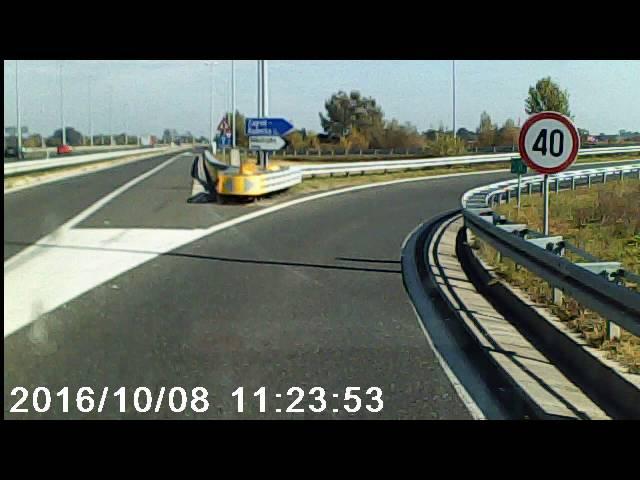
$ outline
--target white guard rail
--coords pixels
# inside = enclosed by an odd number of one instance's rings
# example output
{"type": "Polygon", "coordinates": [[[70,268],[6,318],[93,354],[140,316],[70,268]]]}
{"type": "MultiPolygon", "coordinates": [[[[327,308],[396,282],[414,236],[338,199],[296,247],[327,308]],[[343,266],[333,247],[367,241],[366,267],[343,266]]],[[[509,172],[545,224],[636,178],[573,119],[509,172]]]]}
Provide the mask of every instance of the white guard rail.
{"type": "Polygon", "coordinates": [[[78,155],[67,157],[60,157],[38,160],[9,162],[4,164],[4,177],[8,176],[56,168],[71,166],[99,161],[112,159],[139,154],[161,152],[169,149],[171,147],[162,147],[158,148],[143,148],[105,152],[83,155],[78,155]]]}
{"type": "MultiPolygon", "coordinates": [[[[428,167],[463,165],[469,165],[479,163],[491,163],[506,162],[513,158],[518,158],[520,154],[511,152],[499,154],[473,155],[419,159],[352,162],[348,162],[297,166],[304,177],[320,175],[329,175],[341,173],[362,173],[374,171],[384,172],[398,170],[418,169],[428,167]]],[[[640,152],[640,146],[625,146],[593,149],[581,149],[579,153],[580,157],[591,155],[619,154],[640,152]]]]}

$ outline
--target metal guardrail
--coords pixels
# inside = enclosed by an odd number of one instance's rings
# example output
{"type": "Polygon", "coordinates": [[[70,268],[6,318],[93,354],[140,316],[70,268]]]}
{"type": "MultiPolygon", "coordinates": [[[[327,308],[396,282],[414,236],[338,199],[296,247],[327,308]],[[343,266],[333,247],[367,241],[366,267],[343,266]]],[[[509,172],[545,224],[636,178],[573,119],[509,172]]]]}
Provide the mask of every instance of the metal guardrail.
{"type": "MultiPolygon", "coordinates": [[[[497,202],[510,201],[513,192],[518,190],[517,179],[479,187],[466,192],[462,198],[463,213],[465,224],[479,237],[503,255],[510,258],[547,282],[554,288],[566,292],[582,305],[600,314],[607,320],[640,337],[640,293],[621,285],[626,280],[639,281],[640,277],[621,268],[619,262],[601,262],[589,253],[571,245],[559,236],[546,237],[538,232],[531,231],[526,225],[510,223],[492,211],[491,206],[497,202]],[[570,250],[586,259],[586,263],[572,262],[563,257],[564,250],[570,250]]],[[[640,164],[624,166],[599,168],[565,172],[549,176],[557,191],[563,189],[573,189],[582,184],[590,187],[594,183],[605,183],[607,178],[621,180],[636,175],[640,180],[640,164]]],[[[522,178],[521,191],[526,189],[527,193],[534,193],[533,187],[542,184],[543,174],[522,178]]]]}
{"type": "MultiPolygon", "coordinates": [[[[378,161],[347,162],[296,166],[302,173],[303,177],[311,177],[319,175],[330,175],[342,173],[347,174],[362,174],[374,171],[385,172],[401,170],[419,169],[429,167],[464,165],[483,163],[492,163],[507,162],[514,158],[519,158],[519,153],[505,153],[504,154],[472,155],[406,160],[402,159],[378,161]]],[[[640,152],[640,146],[617,147],[581,149],[578,156],[612,154],[619,154],[640,152]]]]}
{"type": "Polygon", "coordinates": [[[4,177],[8,176],[33,172],[63,167],[72,166],[100,161],[138,154],[147,153],[161,152],[169,149],[171,147],[162,147],[158,148],[140,148],[105,152],[83,155],[77,155],[64,158],[59,157],[47,159],[4,163],[4,177]]]}
{"type": "MultiPolygon", "coordinates": [[[[347,149],[337,146],[325,145],[324,148],[310,148],[294,149],[290,147],[286,149],[274,152],[274,155],[285,157],[322,157],[359,156],[363,157],[380,156],[424,156],[429,155],[431,151],[429,147],[421,148],[391,148],[365,149],[353,148],[347,149]]],[[[486,154],[517,153],[517,145],[503,145],[492,147],[470,147],[468,152],[476,154],[486,154]]],[[[634,147],[640,146],[636,144],[627,145],[607,146],[592,145],[583,147],[584,150],[604,150],[610,148],[625,147],[629,146],[634,147]]],[[[249,149],[241,148],[242,152],[249,152],[249,149]]]]}

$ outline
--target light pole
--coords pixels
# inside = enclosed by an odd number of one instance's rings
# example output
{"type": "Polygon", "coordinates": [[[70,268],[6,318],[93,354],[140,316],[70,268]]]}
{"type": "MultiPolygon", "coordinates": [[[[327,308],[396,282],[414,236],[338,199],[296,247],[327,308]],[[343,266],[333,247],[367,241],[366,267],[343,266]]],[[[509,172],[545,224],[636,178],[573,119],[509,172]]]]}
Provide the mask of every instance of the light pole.
{"type": "Polygon", "coordinates": [[[64,114],[64,102],[63,85],[62,62],[61,60],[59,63],[59,71],[60,93],[60,106],[61,116],[62,138],[62,144],[66,146],[66,132],[64,114]]]}
{"type": "Polygon", "coordinates": [[[16,134],[17,138],[17,144],[18,148],[17,153],[17,158],[22,160],[22,135],[21,124],[20,103],[19,80],[19,61],[17,60],[15,61],[16,73],[16,116],[17,130],[16,134]]]}
{"type": "Polygon", "coordinates": [[[456,92],[455,75],[455,60],[453,60],[452,63],[452,74],[453,96],[453,132],[454,140],[456,137],[456,101],[455,96],[456,92]]]}
{"type": "Polygon", "coordinates": [[[113,146],[114,140],[112,128],[112,111],[113,91],[113,87],[110,83],[109,90],[109,107],[108,111],[109,121],[109,130],[110,142],[110,146],[113,146]]]}
{"type": "Polygon", "coordinates": [[[215,154],[214,143],[215,122],[214,117],[214,66],[219,63],[214,61],[209,61],[203,63],[210,66],[210,112],[209,116],[210,120],[210,133],[209,137],[211,148],[215,154]]]}
{"type": "MultiPolygon", "coordinates": [[[[267,60],[258,60],[258,117],[263,118],[268,116],[268,81],[267,60]]],[[[269,154],[265,151],[259,151],[259,157],[262,168],[266,169],[268,166],[269,154]]]]}
{"type": "Polygon", "coordinates": [[[235,148],[236,146],[236,108],[235,85],[235,64],[233,59],[231,62],[231,80],[232,86],[231,91],[232,89],[232,147],[235,148]]]}
{"type": "Polygon", "coordinates": [[[90,144],[92,147],[94,146],[93,133],[92,112],[91,95],[91,83],[92,79],[91,76],[88,76],[88,99],[89,121],[89,126],[90,144]]]}

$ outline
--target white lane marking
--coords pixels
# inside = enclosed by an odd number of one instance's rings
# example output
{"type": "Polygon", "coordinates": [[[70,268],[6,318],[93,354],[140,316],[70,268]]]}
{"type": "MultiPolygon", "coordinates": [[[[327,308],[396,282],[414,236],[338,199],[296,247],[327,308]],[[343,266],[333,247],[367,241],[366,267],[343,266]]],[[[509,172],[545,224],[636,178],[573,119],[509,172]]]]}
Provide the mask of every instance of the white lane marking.
{"type": "Polygon", "coordinates": [[[160,156],[172,153],[171,151],[158,151],[151,154],[144,154],[141,156],[137,156],[128,160],[121,161],[120,163],[110,164],[91,170],[72,173],[47,179],[24,185],[10,188],[4,190],[4,195],[13,193],[34,187],[82,176],[100,172],[110,169],[115,168],[137,162],[154,158],[160,156]]]}
{"type": "Polygon", "coordinates": [[[150,170],[133,179],[100,199],[85,210],[81,212],[66,222],[51,233],[4,262],[5,274],[8,268],[12,268],[17,264],[21,264],[28,260],[39,251],[38,243],[55,243],[55,239],[65,231],[70,229],[94,213],[116,197],[170,164],[182,155],[176,155],[150,170]]]}
{"type": "Polygon", "coordinates": [[[292,200],[275,205],[202,229],[171,230],[167,229],[75,229],[71,228],[117,196],[180,157],[178,154],[157,167],[134,179],[103,198],[52,232],[4,263],[4,321],[5,337],[35,320],[40,316],[109,280],[162,254],[217,232],[295,205],[349,192],[423,180],[434,180],[448,177],[497,173],[493,170],[402,179],[343,188],[292,200]],[[123,252],[113,250],[143,250],[140,252],[123,252]],[[85,250],[76,247],[99,247],[85,250]],[[65,245],[75,247],[64,249],[65,245]]]}
{"type": "Polygon", "coordinates": [[[197,230],[173,229],[83,229],[64,230],[54,239],[39,242],[37,255],[17,268],[4,268],[4,337],[37,319],[40,315],[53,310],[99,285],[156,257],[160,254],[190,242],[201,236],[201,232],[197,230]]]}
{"type": "MultiPolygon", "coordinates": [[[[91,266],[91,276],[82,272],[76,274],[82,282],[76,282],[74,275],[75,270],[66,270],[69,265],[80,260],[77,250],[66,250],[59,248],[50,248],[50,245],[64,246],[67,240],[74,242],[77,237],[68,234],[71,228],[117,196],[183,155],[177,155],[119,188],[70,220],[51,234],[44,237],[4,263],[5,295],[5,337],[16,329],[33,321],[40,315],[50,311],[43,306],[60,305],[122,273],[162,254],[209,235],[274,212],[300,204],[344,193],[405,183],[463,176],[502,173],[509,170],[489,170],[400,179],[342,188],[292,200],[256,211],[212,226],[206,229],[183,230],[184,236],[168,229],[124,229],[119,231],[140,230],[144,232],[140,238],[123,233],[125,239],[132,239],[132,245],[115,240],[102,243],[103,248],[138,249],[142,246],[143,252],[130,253],[131,257],[114,263],[113,268],[102,267],[102,273],[96,266],[106,264],[115,252],[107,250],[102,251],[86,250],[92,254],[81,261],[91,266]],[[39,286],[44,278],[50,282],[41,289],[33,288],[34,284],[39,286]],[[25,313],[26,304],[39,306],[29,313],[25,313]],[[16,317],[8,320],[8,312],[15,312],[16,317]],[[58,279],[52,272],[63,272],[58,279]],[[25,304],[17,307],[16,302],[25,304]],[[70,251],[77,255],[68,255],[70,251]],[[152,244],[155,249],[149,248],[152,244]]],[[[104,237],[93,229],[96,239],[82,237],[85,242],[94,243],[104,237]]]]}
{"type": "Polygon", "coordinates": [[[474,420],[486,420],[486,417],[480,408],[470,395],[464,386],[451,369],[446,361],[439,352],[424,325],[414,305],[410,302],[418,323],[427,340],[429,345],[445,374],[452,385],[458,396],[469,412],[474,420]]]}

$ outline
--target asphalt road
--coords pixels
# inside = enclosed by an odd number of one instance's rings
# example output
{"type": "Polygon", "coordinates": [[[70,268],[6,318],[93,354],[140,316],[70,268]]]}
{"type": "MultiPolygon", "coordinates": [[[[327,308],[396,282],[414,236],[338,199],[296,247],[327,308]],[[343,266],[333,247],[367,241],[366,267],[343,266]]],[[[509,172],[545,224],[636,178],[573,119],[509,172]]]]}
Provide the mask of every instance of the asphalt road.
{"type": "MultiPolygon", "coordinates": [[[[157,256],[101,283],[4,338],[5,418],[182,418],[251,419],[255,418],[460,419],[471,418],[430,349],[402,284],[400,254],[402,242],[419,223],[441,212],[458,206],[461,194],[471,187],[512,176],[502,173],[404,183],[336,195],[289,207],[199,238],[157,256]],[[133,389],[148,386],[155,402],[162,387],[184,387],[191,401],[191,388],[206,387],[210,406],[204,413],[171,413],[165,400],[158,412],[137,413],[133,408],[133,389]],[[35,413],[30,399],[24,404],[30,413],[8,413],[18,399],[10,393],[15,386],[49,388],[52,394],[68,386],[72,396],[69,413],[62,413],[60,397],[52,396],[53,407],[47,413],[35,413]],[[372,385],[382,390],[383,411],[347,413],[342,398],[347,387],[361,387],[360,396],[372,385]],[[94,388],[96,405],[105,386],[110,390],[102,412],[80,413],[73,402],[78,388],[86,386],[94,388]],[[322,413],[311,413],[308,404],[319,405],[308,392],[316,385],[326,390],[327,409],[322,413]],[[307,392],[298,406],[305,413],[286,413],[295,396],[286,394],[295,385],[307,392]],[[112,392],[126,386],[126,412],[122,414],[112,392]],[[259,413],[255,390],[266,386],[266,413],[259,413]],[[239,414],[234,390],[244,386],[244,411],[239,414]]],[[[242,205],[186,204],[191,188],[189,169],[191,158],[184,155],[112,200],[73,227],[79,233],[144,229],[150,234],[200,229],[265,208],[270,202],[242,205]]],[[[163,157],[5,195],[5,261],[109,192],[167,159],[163,157]]],[[[97,258],[110,255],[109,248],[92,247],[97,258]]]]}

